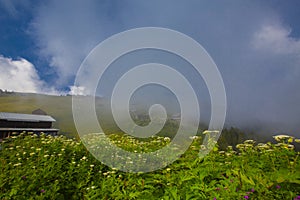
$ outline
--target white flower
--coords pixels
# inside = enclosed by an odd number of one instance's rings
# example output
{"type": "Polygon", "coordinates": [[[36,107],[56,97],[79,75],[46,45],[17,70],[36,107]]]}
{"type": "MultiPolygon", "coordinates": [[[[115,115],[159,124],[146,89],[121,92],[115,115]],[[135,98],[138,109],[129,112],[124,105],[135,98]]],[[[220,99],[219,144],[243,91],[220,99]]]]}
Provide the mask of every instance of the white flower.
{"type": "Polygon", "coordinates": [[[280,141],[288,139],[293,138],[293,137],[286,135],[277,135],[272,137],[277,141],[280,141]]]}
{"type": "Polygon", "coordinates": [[[253,140],[247,140],[243,142],[246,144],[254,144],[256,142],[253,140]]]}
{"type": "Polygon", "coordinates": [[[209,134],[214,133],[212,134],[217,134],[220,132],[217,130],[206,130],[202,133],[205,134],[209,134]]]}
{"type": "Polygon", "coordinates": [[[103,175],[106,176],[110,173],[108,172],[104,172],[103,175]]]}
{"type": "Polygon", "coordinates": [[[91,168],[95,167],[93,166],[95,165],[90,165],[91,168]]]}
{"type": "Polygon", "coordinates": [[[198,139],[198,136],[190,136],[192,137],[188,137],[193,140],[195,139],[198,139]]]}

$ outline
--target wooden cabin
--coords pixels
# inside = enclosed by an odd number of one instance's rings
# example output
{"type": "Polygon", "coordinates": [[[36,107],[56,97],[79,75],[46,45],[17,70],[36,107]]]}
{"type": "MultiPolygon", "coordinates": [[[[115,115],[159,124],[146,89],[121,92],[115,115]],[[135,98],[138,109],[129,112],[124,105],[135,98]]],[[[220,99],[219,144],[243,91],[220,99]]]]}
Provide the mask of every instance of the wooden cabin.
{"type": "Polygon", "coordinates": [[[29,132],[31,132],[39,134],[40,132],[44,132],[45,134],[56,135],[58,135],[57,134],[59,130],[57,129],[52,128],[53,122],[57,121],[49,115],[24,114],[16,113],[14,113],[0,112],[0,139],[10,136],[12,132],[20,133],[24,131],[29,132]]]}

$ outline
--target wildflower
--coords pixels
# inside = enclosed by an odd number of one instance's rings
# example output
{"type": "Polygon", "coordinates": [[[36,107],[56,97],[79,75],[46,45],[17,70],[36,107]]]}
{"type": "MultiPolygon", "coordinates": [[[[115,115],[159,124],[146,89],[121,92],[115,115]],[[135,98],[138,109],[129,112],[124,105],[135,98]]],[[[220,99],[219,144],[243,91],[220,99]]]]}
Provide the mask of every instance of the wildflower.
{"type": "Polygon", "coordinates": [[[45,193],[45,190],[43,189],[40,190],[41,193],[45,193]]]}
{"type": "Polygon", "coordinates": [[[226,156],[230,157],[232,154],[230,153],[226,153],[226,156]]]}
{"type": "Polygon", "coordinates": [[[256,142],[253,140],[247,140],[243,142],[246,144],[254,144],[256,142]]]}
{"type": "Polygon", "coordinates": [[[298,196],[293,199],[295,200],[300,200],[300,195],[298,195],[298,196]]]}
{"type": "Polygon", "coordinates": [[[283,140],[289,139],[293,139],[293,137],[286,135],[277,135],[272,137],[274,138],[274,139],[279,142],[283,140]]]}
{"type": "Polygon", "coordinates": [[[20,177],[24,180],[26,179],[26,176],[24,176],[20,177]]]}
{"type": "Polygon", "coordinates": [[[217,200],[217,198],[215,196],[213,200],[217,200]]]}
{"type": "Polygon", "coordinates": [[[62,156],[62,154],[58,154],[58,156],[62,156]]]}
{"type": "Polygon", "coordinates": [[[252,187],[251,192],[255,192],[255,189],[253,188],[252,187]]]}
{"type": "Polygon", "coordinates": [[[95,165],[90,165],[91,168],[95,167],[93,166],[95,165]]]}
{"type": "Polygon", "coordinates": [[[110,173],[108,172],[103,173],[104,176],[106,176],[110,173]]]}
{"type": "Polygon", "coordinates": [[[201,145],[200,148],[202,150],[206,150],[206,146],[205,145],[201,145]]]}
{"type": "Polygon", "coordinates": [[[233,147],[231,146],[229,146],[227,147],[228,151],[233,151],[233,147]]]}
{"type": "Polygon", "coordinates": [[[245,199],[249,199],[249,196],[247,195],[244,196],[245,199]]]}
{"type": "Polygon", "coordinates": [[[294,149],[294,145],[290,144],[289,144],[285,147],[288,149],[294,149]]]}
{"type": "MultiPolygon", "coordinates": [[[[300,139],[295,139],[294,141],[297,143],[300,143],[300,139]]],[[[300,197],[300,196],[299,197],[300,197]]],[[[299,198],[300,199],[300,198],[299,198]]]]}
{"type": "Polygon", "coordinates": [[[12,165],[16,167],[21,165],[23,163],[19,163],[12,165]]]}
{"type": "Polygon", "coordinates": [[[215,189],[218,191],[221,189],[218,187],[215,189]]]}
{"type": "Polygon", "coordinates": [[[45,156],[44,154],[44,158],[46,158],[50,156],[46,154],[45,156]]]}
{"type": "Polygon", "coordinates": [[[276,185],[276,188],[279,189],[282,187],[280,185],[276,185]]]}
{"type": "Polygon", "coordinates": [[[257,148],[262,149],[269,149],[270,148],[269,145],[261,143],[260,142],[257,146],[257,148]]]}
{"type": "Polygon", "coordinates": [[[202,133],[204,134],[208,134],[212,133],[216,134],[220,132],[216,130],[206,130],[202,133]]]}

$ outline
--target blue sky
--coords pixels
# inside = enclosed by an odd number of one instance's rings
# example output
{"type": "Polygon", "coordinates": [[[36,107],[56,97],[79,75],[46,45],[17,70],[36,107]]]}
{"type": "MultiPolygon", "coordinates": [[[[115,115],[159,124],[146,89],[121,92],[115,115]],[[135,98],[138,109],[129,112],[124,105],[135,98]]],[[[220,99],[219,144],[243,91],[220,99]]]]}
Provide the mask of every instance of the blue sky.
{"type": "MultiPolygon", "coordinates": [[[[0,0],[0,88],[22,92],[32,92],[57,94],[69,92],[69,88],[73,85],[75,75],[82,61],[97,44],[112,35],[132,28],[150,26],[156,26],[174,29],[192,37],[202,45],[207,50],[218,66],[225,84],[228,101],[228,123],[235,125],[257,123],[268,124],[278,131],[300,132],[298,125],[300,121],[300,10],[300,1],[258,1],[254,0],[242,1],[162,1],[158,0],[148,1],[133,0],[127,1],[113,1],[109,0],[95,1],[67,1],[0,0]]],[[[270,127],[267,131],[274,131],[270,127]]]]}

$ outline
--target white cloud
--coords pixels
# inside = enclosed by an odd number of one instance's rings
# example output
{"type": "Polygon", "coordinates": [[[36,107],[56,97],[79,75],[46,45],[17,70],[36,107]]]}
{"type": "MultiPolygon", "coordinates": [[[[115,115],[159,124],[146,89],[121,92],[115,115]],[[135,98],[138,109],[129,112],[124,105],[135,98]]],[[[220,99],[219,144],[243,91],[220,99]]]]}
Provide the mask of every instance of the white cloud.
{"type": "Polygon", "coordinates": [[[268,51],[272,53],[281,54],[296,54],[300,55],[300,40],[292,37],[290,36],[292,29],[290,28],[286,28],[279,24],[280,25],[266,25],[264,26],[258,31],[254,34],[253,44],[255,48],[268,51]]]}
{"type": "Polygon", "coordinates": [[[70,90],[69,94],[72,95],[85,95],[86,94],[85,91],[85,87],[79,86],[70,86],[70,88],[69,86],[70,90]]]}
{"type": "MultiPolygon", "coordinates": [[[[30,30],[39,47],[38,55],[49,60],[49,65],[56,71],[58,76],[56,82],[57,86],[62,86],[71,85],[78,69],[81,63],[91,50],[96,45],[104,38],[104,21],[105,11],[96,9],[95,2],[83,1],[63,1],[55,0],[39,6],[31,24],[30,30]],[[72,9],[70,9],[70,5],[72,5],[72,9]]],[[[109,30],[108,23],[105,30],[109,30]]]]}
{"type": "Polygon", "coordinates": [[[45,87],[45,82],[41,81],[39,76],[33,64],[25,59],[21,58],[17,60],[12,60],[14,59],[3,57],[5,56],[0,55],[0,88],[4,90],[14,91],[19,92],[40,93],[57,94],[57,93],[53,88],[49,88],[45,87]]]}

